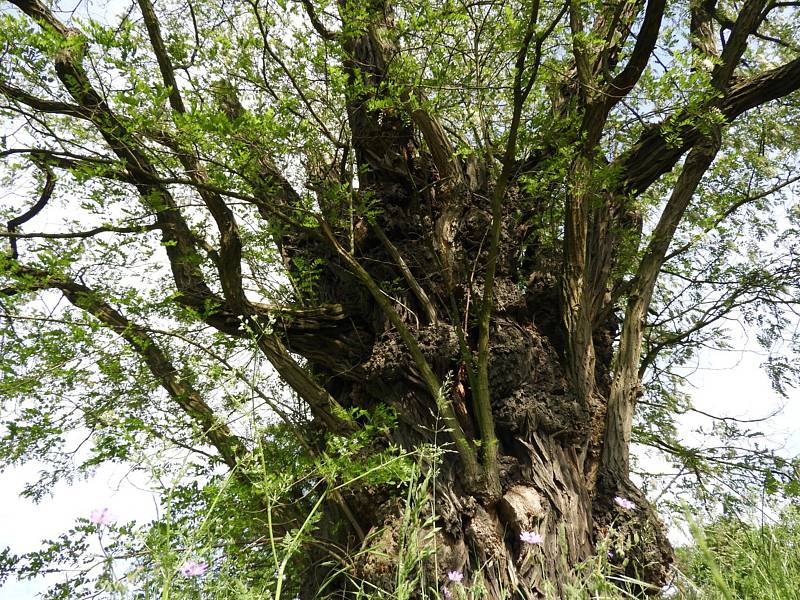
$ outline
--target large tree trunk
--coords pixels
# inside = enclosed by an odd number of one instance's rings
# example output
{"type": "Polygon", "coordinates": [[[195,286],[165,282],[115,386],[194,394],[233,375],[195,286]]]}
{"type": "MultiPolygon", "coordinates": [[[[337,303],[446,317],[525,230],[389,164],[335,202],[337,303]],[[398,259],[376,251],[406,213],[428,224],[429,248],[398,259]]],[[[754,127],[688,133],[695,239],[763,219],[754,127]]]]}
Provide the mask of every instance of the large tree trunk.
{"type": "MultiPolygon", "coordinates": [[[[612,312],[592,333],[595,356],[594,391],[589,399],[576,392],[567,373],[564,326],[560,316],[560,252],[540,250],[514,226],[521,192],[512,186],[504,204],[502,242],[490,329],[489,380],[496,434],[499,440],[500,494],[467,476],[457,453],[446,453],[426,502],[438,533],[427,541],[437,557],[421,561],[425,575],[419,585],[442,586],[448,571],[463,571],[466,583],[482,579],[489,598],[535,598],[558,592],[572,578],[571,568],[594,555],[597,542],[615,530],[616,547],[628,546],[610,559],[613,568],[631,577],[656,585],[662,584],[672,555],[663,527],[643,496],[623,474],[603,472],[600,460],[605,429],[605,408],[611,387],[610,366],[618,323],[612,312]],[[542,535],[542,544],[525,543],[520,536],[525,531],[542,535]],[[637,507],[626,510],[613,500],[618,496],[631,500],[637,507]]],[[[357,223],[356,255],[377,282],[402,279],[404,268],[396,261],[399,253],[407,271],[426,292],[427,308],[411,285],[393,291],[392,299],[439,379],[467,437],[477,439],[473,399],[457,329],[462,326],[469,353],[475,358],[475,311],[481,296],[485,248],[480,244],[489,219],[482,205],[491,190],[476,188],[460,200],[452,247],[454,271],[447,282],[434,247],[431,224],[442,214],[433,185],[418,194],[430,174],[421,158],[408,161],[408,176],[416,185],[372,172],[361,192],[379,195],[386,210],[372,223],[357,223]]],[[[356,278],[332,256],[318,283],[325,300],[348,304],[361,330],[371,332],[357,359],[347,370],[335,372],[321,364],[313,365],[330,392],[344,405],[372,409],[385,402],[396,411],[398,422],[390,440],[408,451],[431,443],[453,447],[430,392],[402,340],[356,278]]],[[[397,582],[398,556],[406,543],[405,491],[367,487],[350,490],[345,498],[366,537],[354,566],[356,578],[390,591],[397,582]]],[[[310,578],[304,597],[313,598],[320,579],[310,578]]]]}
{"type": "MultiPolygon", "coordinates": [[[[498,434],[501,440],[501,498],[489,498],[463,478],[463,471],[454,455],[447,456],[436,477],[434,493],[427,499],[438,534],[426,542],[437,557],[423,561],[424,581],[445,583],[448,571],[463,571],[466,583],[482,580],[489,598],[539,598],[560,591],[572,578],[571,568],[594,555],[596,543],[614,530],[615,547],[625,546],[627,551],[611,556],[612,567],[636,579],[655,584],[663,583],[672,553],[661,525],[642,494],[629,483],[594,477],[587,470],[587,442],[592,436],[592,419],[584,403],[567,389],[557,351],[534,324],[533,313],[521,304],[493,320],[491,378],[498,434]],[[528,544],[519,537],[524,531],[541,534],[542,544],[528,544]],[[612,501],[616,495],[632,500],[637,508],[627,510],[612,501]]],[[[436,424],[434,403],[413,379],[413,367],[404,361],[390,335],[387,341],[377,343],[367,368],[371,377],[353,388],[364,403],[386,399],[397,411],[401,423],[391,436],[406,449],[431,441],[436,424]]],[[[367,536],[355,573],[379,589],[394,590],[403,544],[410,545],[404,491],[393,497],[390,491],[367,488],[352,490],[347,499],[367,536]]],[[[457,371],[458,352],[452,329],[442,324],[421,330],[420,336],[431,350],[440,349],[431,361],[457,371]]],[[[450,397],[462,407],[465,429],[469,428],[469,400],[456,376],[450,397]]],[[[312,589],[306,597],[315,597],[312,589]]]]}

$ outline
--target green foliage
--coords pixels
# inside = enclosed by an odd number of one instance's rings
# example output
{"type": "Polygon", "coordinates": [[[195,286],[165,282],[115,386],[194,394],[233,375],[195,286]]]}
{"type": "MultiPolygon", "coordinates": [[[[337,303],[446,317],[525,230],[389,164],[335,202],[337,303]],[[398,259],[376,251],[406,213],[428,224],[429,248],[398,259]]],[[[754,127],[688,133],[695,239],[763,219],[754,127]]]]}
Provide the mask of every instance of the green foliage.
{"type": "Polygon", "coordinates": [[[764,513],[757,519],[742,520],[734,515],[719,518],[703,526],[694,526],[695,544],[678,550],[678,566],[689,582],[680,579],[676,582],[683,588],[686,598],[774,600],[788,600],[796,598],[800,584],[800,556],[796,550],[800,541],[800,517],[796,506],[790,505],[774,520],[764,513]]]}
{"type": "MultiPolygon", "coordinates": [[[[113,598],[231,599],[238,598],[292,598],[300,587],[305,554],[316,542],[315,534],[323,518],[321,510],[332,494],[366,486],[403,486],[415,511],[408,519],[406,535],[413,536],[424,508],[416,504],[426,499],[434,469],[421,479],[415,456],[399,455],[389,449],[377,454],[365,454],[356,442],[343,439],[332,440],[325,455],[312,459],[299,452],[290,432],[278,427],[265,434],[263,461],[248,468],[251,485],[242,485],[235,472],[222,477],[191,463],[186,463],[167,480],[159,471],[153,474],[169,482],[160,491],[163,515],[149,524],[91,524],[85,519],[53,541],[45,542],[41,549],[14,557],[7,548],[0,559],[0,580],[13,574],[20,579],[32,579],[57,570],[66,576],[43,596],[48,600],[88,597],[95,591],[113,598]],[[206,562],[211,566],[203,577],[184,577],[178,569],[189,560],[206,562]],[[288,516],[299,517],[299,525],[286,531],[281,530],[288,516]]],[[[371,427],[378,430],[392,422],[388,413],[374,419],[371,427]]],[[[407,564],[421,560],[417,545],[407,547],[407,564]]],[[[332,549],[331,559],[342,559],[341,551],[332,549]]],[[[397,576],[404,580],[405,571],[397,576]]]]}

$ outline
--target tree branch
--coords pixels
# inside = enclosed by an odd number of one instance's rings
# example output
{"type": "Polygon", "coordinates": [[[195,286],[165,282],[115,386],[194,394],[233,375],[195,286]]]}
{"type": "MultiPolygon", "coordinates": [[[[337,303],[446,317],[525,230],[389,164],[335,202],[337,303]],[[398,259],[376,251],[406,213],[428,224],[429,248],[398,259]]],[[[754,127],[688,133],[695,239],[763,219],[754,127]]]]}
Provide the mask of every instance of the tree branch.
{"type": "Polygon", "coordinates": [[[4,232],[0,231],[0,237],[5,237],[15,239],[83,239],[93,237],[99,234],[106,233],[119,233],[123,234],[134,233],[141,233],[160,229],[160,225],[156,224],[146,224],[141,226],[130,226],[126,227],[110,226],[100,226],[86,231],[66,232],[62,233],[48,232],[23,233],[10,231],[4,232]]]}
{"type": "Polygon", "coordinates": [[[713,24],[717,0],[702,0],[691,3],[690,8],[691,17],[690,20],[690,40],[693,50],[701,54],[714,58],[719,54],[716,43],[716,39],[713,24]]]}
{"type": "MultiPolygon", "coordinates": [[[[694,124],[695,120],[684,114],[680,114],[646,130],[636,144],[612,164],[611,169],[620,171],[622,175],[618,189],[615,193],[621,196],[643,192],[663,174],[669,172],[680,159],[702,136],[701,130],[694,124]],[[673,123],[688,122],[676,131],[673,123]],[[668,130],[674,135],[666,136],[668,130]],[[676,135],[680,143],[674,142],[676,135]]],[[[717,107],[728,122],[733,122],[737,117],[753,108],[792,93],[800,89],[800,57],[781,66],[733,86],[724,97],[710,101],[705,110],[710,110],[717,107]]]]}
{"type": "MultiPolygon", "coordinates": [[[[24,291],[32,291],[46,289],[58,289],[75,306],[92,315],[107,327],[122,337],[147,365],[153,375],[183,412],[199,426],[207,442],[217,449],[226,465],[232,469],[249,453],[241,440],[233,434],[222,420],[205,401],[200,394],[174,366],[146,329],[129,320],[99,296],[95,291],[84,285],[71,280],[52,276],[40,270],[20,266],[13,269],[15,273],[34,280],[27,282],[24,291]]],[[[0,291],[7,296],[24,290],[9,288],[0,291]]]]}
{"type": "Polygon", "coordinates": [[[726,43],[719,60],[712,73],[712,84],[719,89],[726,89],[731,78],[746,48],[749,36],[756,31],[763,19],[762,13],[769,0],[746,0],[733,26],[731,34],[726,43]]]}
{"type": "Polygon", "coordinates": [[[160,28],[160,24],[150,0],[138,0],[139,5],[143,18],[159,67],[165,85],[169,91],[169,99],[172,109],[178,113],[182,114],[186,112],[175,76],[173,67],[162,38],[160,28]]]}
{"type": "Polygon", "coordinates": [[[30,209],[20,216],[12,219],[8,221],[7,226],[11,251],[11,258],[15,260],[18,258],[17,236],[15,235],[17,227],[34,218],[37,214],[43,210],[49,201],[55,188],[56,179],[52,169],[45,164],[35,164],[44,172],[46,179],[45,184],[38,200],[30,209]]]}
{"type": "Polygon", "coordinates": [[[372,227],[378,237],[402,273],[406,281],[422,306],[429,323],[436,323],[437,320],[435,307],[408,267],[405,261],[393,243],[388,238],[381,227],[377,223],[372,225],[372,227]]]}
{"type": "Polygon", "coordinates": [[[312,0],[301,0],[306,13],[313,27],[325,41],[333,41],[337,40],[337,35],[326,28],[319,18],[312,0]]]}
{"type": "Polygon", "coordinates": [[[9,99],[25,105],[37,111],[52,114],[59,114],[76,117],[81,119],[90,120],[90,113],[80,106],[68,103],[48,100],[36,97],[21,89],[1,81],[0,82],[0,92],[9,99]]]}
{"type": "Polygon", "coordinates": [[[640,382],[639,371],[645,322],[657,278],[661,270],[669,245],[699,183],[715,157],[721,143],[720,134],[719,130],[694,147],[687,158],[670,197],[661,215],[633,280],[618,349],[615,356],[614,375],[608,404],[602,456],[602,464],[605,474],[615,480],[629,477],[629,454],[633,417],[640,382]]]}
{"type": "Polygon", "coordinates": [[[492,309],[494,305],[494,285],[503,219],[502,210],[506,189],[514,168],[517,143],[523,108],[537,76],[541,50],[545,36],[539,37],[535,35],[540,5],[539,0],[535,0],[515,62],[515,73],[513,87],[513,112],[502,162],[502,170],[491,194],[492,221],[490,227],[482,303],[478,315],[478,349],[476,387],[473,391],[473,401],[483,446],[483,457],[490,492],[500,494],[500,487],[497,454],[499,447],[492,411],[488,372],[490,324],[492,309]],[[534,62],[528,80],[524,80],[529,50],[533,42],[535,51],[534,62]]]}
{"type": "Polygon", "coordinates": [[[644,18],[631,55],[625,67],[609,84],[606,92],[608,96],[605,109],[607,112],[620,99],[625,97],[637,83],[649,61],[657,42],[666,5],[666,0],[648,0],[644,18]]]}

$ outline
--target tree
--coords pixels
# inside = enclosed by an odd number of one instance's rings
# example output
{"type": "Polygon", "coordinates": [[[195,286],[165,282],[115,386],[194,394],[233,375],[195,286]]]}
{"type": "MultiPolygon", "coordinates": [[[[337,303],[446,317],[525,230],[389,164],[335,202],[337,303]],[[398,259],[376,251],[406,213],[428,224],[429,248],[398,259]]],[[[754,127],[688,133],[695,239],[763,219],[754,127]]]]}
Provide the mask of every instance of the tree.
{"type": "MultiPolygon", "coordinates": [[[[139,1],[104,20],[90,9],[87,18],[36,0],[12,0],[3,15],[2,111],[6,119],[2,153],[13,202],[6,201],[8,250],[2,260],[6,398],[28,399],[8,425],[2,448],[6,462],[44,456],[54,463],[53,478],[66,471],[67,431],[80,423],[91,431],[94,445],[83,467],[130,456],[154,440],[194,450],[232,469],[243,488],[255,485],[247,469],[278,437],[267,413],[252,409],[255,397],[269,406],[305,456],[324,456],[334,440],[365,439],[359,457],[444,443],[449,450],[435,474],[437,572],[483,569],[490,599],[512,589],[521,599],[541,595],[545,581],[563,587],[570,567],[589,557],[612,523],[633,547],[621,570],[655,585],[663,584],[672,553],[659,517],[630,476],[635,417],[640,406],[639,439],[669,450],[670,413],[676,410],[672,367],[715,336],[726,319],[744,317],[763,327],[765,346],[782,339],[798,296],[794,213],[784,195],[794,181],[800,66],[796,3],[768,0],[667,2],[410,1],[139,1]],[[290,403],[265,391],[265,358],[294,397],[290,403]],[[525,544],[526,531],[542,535],[542,544],[525,544]]],[[[331,479],[323,508],[326,535],[346,555],[363,543],[383,544],[384,560],[355,561],[358,576],[385,586],[401,521],[395,487],[380,484],[339,486],[331,479]]],[[[327,563],[309,548],[308,563],[320,559],[302,594],[314,598],[327,563]]],[[[791,380],[790,353],[771,362],[778,384],[791,380]]],[[[282,521],[289,531],[304,518],[288,509],[282,521]]],[[[788,472],[773,465],[762,469],[777,481],[788,472]]]]}

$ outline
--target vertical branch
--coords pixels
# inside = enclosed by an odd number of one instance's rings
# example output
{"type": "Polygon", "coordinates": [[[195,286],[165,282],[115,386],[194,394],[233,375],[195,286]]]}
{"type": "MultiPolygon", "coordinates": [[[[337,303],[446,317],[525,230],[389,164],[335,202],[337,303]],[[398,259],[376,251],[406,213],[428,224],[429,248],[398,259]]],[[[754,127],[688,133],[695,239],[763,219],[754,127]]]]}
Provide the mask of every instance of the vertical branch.
{"type": "Polygon", "coordinates": [[[584,30],[583,15],[583,7],[580,0],[569,0],[569,19],[571,34],[573,56],[579,84],[584,97],[587,100],[593,96],[592,83],[592,72],[590,59],[586,50],[586,34],[584,30]]]}
{"type": "Polygon", "coordinates": [[[734,24],[729,38],[721,54],[719,62],[713,71],[712,78],[714,86],[721,90],[726,88],[746,49],[749,36],[754,33],[763,20],[764,16],[764,7],[768,4],[768,0],[746,0],[734,24]]]}
{"type": "Polygon", "coordinates": [[[714,29],[714,13],[716,9],[717,0],[694,0],[690,6],[691,15],[690,22],[690,40],[693,50],[701,54],[714,58],[718,56],[718,52],[714,29]]]}
{"type": "Polygon", "coordinates": [[[163,41],[160,29],[160,25],[152,4],[149,0],[138,0],[143,19],[156,57],[163,80],[169,92],[170,105],[175,112],[182,114],[186,112],[184,104],[180,93],[172,64],[163,41]]]}
{"type": "Polygon", "coordinates": [[[592,336],[592,321],[590,313],[590,303],[588,298],[587,261],[588,230],[590,193],[587,183],[591,176],[591,160],[582,154],[576,158],[573,165],[566,205],[564,244],[564,271],[562,281],[562,317],[566,334],[566,343],[567,373],[574,391],[582,401],[588,401],[594,390],[595,357],[592,336]]]}
{"type": "Polygon", "coordinates": [[[500,487],[497,460],[498,443],[492,412],[488,377],[490,320],[493,306],[494,285],[502,224],[502,207],[505,194],[512,172],[523,108],[537,75],[541,52],[541,46],[547,33],[536,38],[533,68],[528,80],[524,80],[530,46],[534,40],[539,13],[539,1],[535,0],[522,42],[516,58],[513,91],[513,112],[502,163],[502,169],[491,195],[492,221],[491,225],[482,303],[478,317],[478,349],[476,389],[472,391],[476,415],[483,445],[483,458],[489,491],[500,492],[500,487]]]}
{"type": "Polygon", "coordinates": [[[587,266],[588,254],[591,191],[588,186],[592,174],[593,152],[603,126],[605,118],[600,108],[601,103],[594,102],[595,90],[583,19],[583,6],[580,0],[569,0],[569,19],[572,43],[572,49],[583,108],[583,116],[580,130],[584,135],[582,147],[577,153],[569,175],[564,221],[564,261],[562,281],[562,319],[566,336],[566,354],[567,376],[574,392],[582,402],[589,402],[594,392],[595,353],[593,348],[589,274],[587,266]]]}
{"type": "Polygon", "coordinates": [[[699,143],[690,151],[674,189],[654,230],[652,238],[637,271],[629,298],[619,345],[614,366],[614,376],[608,406],[602,461],[604,472],[613,479],[626,479],[629,471],[629,451],[634,410],[639,389],[639,367],[646,316],[650,305],[655,284],[675,232],[702,178],[714,159],[721,143],[719,128],[711,136],[699,143]]]}

